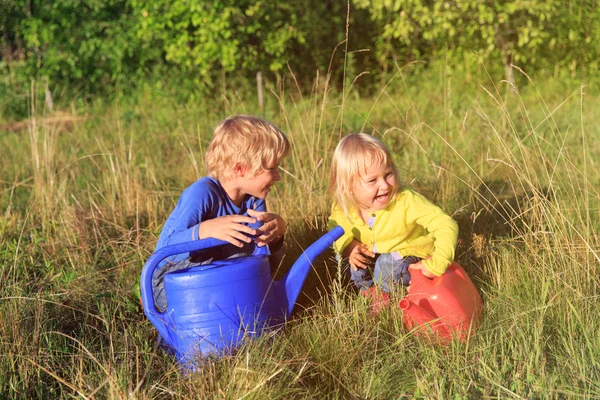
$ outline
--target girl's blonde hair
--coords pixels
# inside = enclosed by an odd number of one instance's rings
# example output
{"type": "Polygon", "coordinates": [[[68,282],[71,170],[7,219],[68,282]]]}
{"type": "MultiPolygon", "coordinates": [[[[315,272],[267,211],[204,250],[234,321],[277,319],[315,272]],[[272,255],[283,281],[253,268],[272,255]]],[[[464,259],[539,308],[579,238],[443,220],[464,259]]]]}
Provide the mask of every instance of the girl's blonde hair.
{"type": "Polygon", "coordinates": [[[208,175],[222,181],[229,180],[232,176],[235,165],[238,164],[250,170],[251,176],[255,176],[262,170],[266,170],[279,163],[289,152],[290,146],[288,139],[282,131],[272,124],[260,118],[240,115],[229,117],[216,126],[213,137],[205,156],[205,161],[208,175]]]}
{"type": "MultiPolygon", "coordinates": [[[[387,146],[380,140],[368,134],[363,133],[346,135],[338,144],[333,155],[329,181],[329,193],[334,199],[334,204],[338,206],[348,215],[350,209],[358,209],[358,203],[353,193],[354,188],[356,183],[370,166],[376,164],[383,164],[392,167],[394,176],[397,178],[397,171],[387,146]]],[[[394,187],[390,196],[391,198],[395,194],[396,188],[394,187]]]]}

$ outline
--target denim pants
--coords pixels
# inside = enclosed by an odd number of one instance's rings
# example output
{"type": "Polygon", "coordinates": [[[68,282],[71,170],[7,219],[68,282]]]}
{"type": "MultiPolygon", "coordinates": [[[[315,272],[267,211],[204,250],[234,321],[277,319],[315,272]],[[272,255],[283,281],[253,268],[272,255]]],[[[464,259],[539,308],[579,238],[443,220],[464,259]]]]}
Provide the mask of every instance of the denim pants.
{"type": "Polygon", "coordinates": [[[354,270],[350,266],[350,271],[351,279],[357,288],[365,291],[375,283],[385,292],[388,293],[392,290],[394,286],[409,286],[411,278],[408,268],[411,264],[419,262],[421,258],[414,256],[407,256],[403,258],[396,253],[387,253],[378,255],[372,273],[370,268],[354,270]]]}

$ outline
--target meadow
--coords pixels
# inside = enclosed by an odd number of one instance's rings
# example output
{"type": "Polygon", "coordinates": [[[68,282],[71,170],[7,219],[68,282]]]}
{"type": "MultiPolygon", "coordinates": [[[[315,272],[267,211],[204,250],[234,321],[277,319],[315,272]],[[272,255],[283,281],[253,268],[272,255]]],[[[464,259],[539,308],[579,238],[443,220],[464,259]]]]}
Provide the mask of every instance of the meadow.
{"type": "Polygon", "coordinates": [[[600,95],[597,88],[547,77],[538,82],[518,72],[517,86],[488,76],[481,66],[467,73],[440,66],[416,81],[407,78],[411,70],[401,70],[371,96],[360,95],[351,84],[337,92],[323,79],[315,81],[312,92],[301,94],[291,76],[268,90],[263,111],[253,97],[232,90],[204,104],[179,103],[151,92],[131,99],[63,106],[60,114],[49,114],[33,83],[29,120],[19,125],[4,124],[0,134],[0,373],[0,398],[358,398],[600,398],[600,218],[600,126],[600,95]],[[287,132],[294,149],[281,167],[282,179],[268,197],[269,206],[289,221],[286,256],[276,275],[288,269],[302,250],[325,232],[330,203],[326,188],[331,152],[342,134],[365,131],[383,138],[391,148],[403,182],[445,209],[461,226],[456,259],[470,275],[485,301],[482,323],[468,342],[437,347],[403,328],[400,309],[393,307],[374,318],[329,253],[316,263],[300,298],[300,305],[284,330],[248,342],[233,355],[209,361],[199,372],[183,375],[174,360],[155,346],[156,332],[140,310],[136,287],[143,264],[153,250],[162,225],[183,189],[204,174],[203,155],[217,121],[236,113],[262,115],[287,132]]]}

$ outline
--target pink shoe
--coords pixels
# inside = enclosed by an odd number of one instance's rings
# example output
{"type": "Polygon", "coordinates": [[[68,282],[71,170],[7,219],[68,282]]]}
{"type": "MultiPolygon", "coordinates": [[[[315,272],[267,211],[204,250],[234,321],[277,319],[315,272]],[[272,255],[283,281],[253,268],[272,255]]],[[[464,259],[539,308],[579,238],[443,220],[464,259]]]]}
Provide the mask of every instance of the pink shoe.
{"type": "Polygon", "coordinates": [[[390,303],[389,296],[387,293],[380,290],[374,286],[372,286],[365,290],[361,290],[360,293],[362,296],[367,298],[371,300],[371,313],[375,315],[382,311],[383,308],[389,306],[390,303]]]}

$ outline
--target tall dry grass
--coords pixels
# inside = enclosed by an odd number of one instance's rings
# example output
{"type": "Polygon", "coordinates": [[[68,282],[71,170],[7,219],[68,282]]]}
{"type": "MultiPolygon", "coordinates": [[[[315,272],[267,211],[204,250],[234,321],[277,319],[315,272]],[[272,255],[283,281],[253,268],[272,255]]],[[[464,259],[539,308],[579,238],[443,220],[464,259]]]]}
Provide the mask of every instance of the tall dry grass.
{"type": "Polygon", "coordinates": [[[256,107],[233,94],[219,103],[223,106],[175,105],[166,99],[142,98],[136,103],[90,106],[83,121],[66,131],[36,122],[45,116],[33,103],[28,132],[1,132],[3,156],[0,228],[0,282],[0,385],[2,396],[13,398],[172,398],[282,398],[515,397],[600,397],[599,230],[598,126],[597,93],[587,93],[584,86],[553,90],[555,82],[531,83],[514,88],[485,76],[467,79],[445,66],[441,73],[412,84],[403,69],[373,97],[363,98],[351,87],[338,94],[323,80],[317,80],[312,93],[302,95],[291,75],[286,85],[272,86],[265,117],[288,132],[294,149],[282,167],[282,181],[268,198],[270,207],[290,221],[284,270],[302,250],[323,233],[330,205],[326,190],[330,156],[341,135],[364,130],[384,138],[392,150],[403,182],[431,198],[459,222],[461,235],[456,257],[472,276],[486,303],[482,324],[470,341],[441,348],[422,341],[402,328],[400,310],[392,307],[379,318],[370,317],[367,306],[348,285],[343,272],[327,256],[315,265],[301,299],[301,308],[284,330],[245,344],[235,355],[211,361],[198,373],[184,377],[172,359],[154,346],[154,330],[139,309],[134,289],[143,263],[152,252],[160,229],[182,189],[204,174],[203,156],[213,126],[228,114],[253,113],[256,107]]]}

